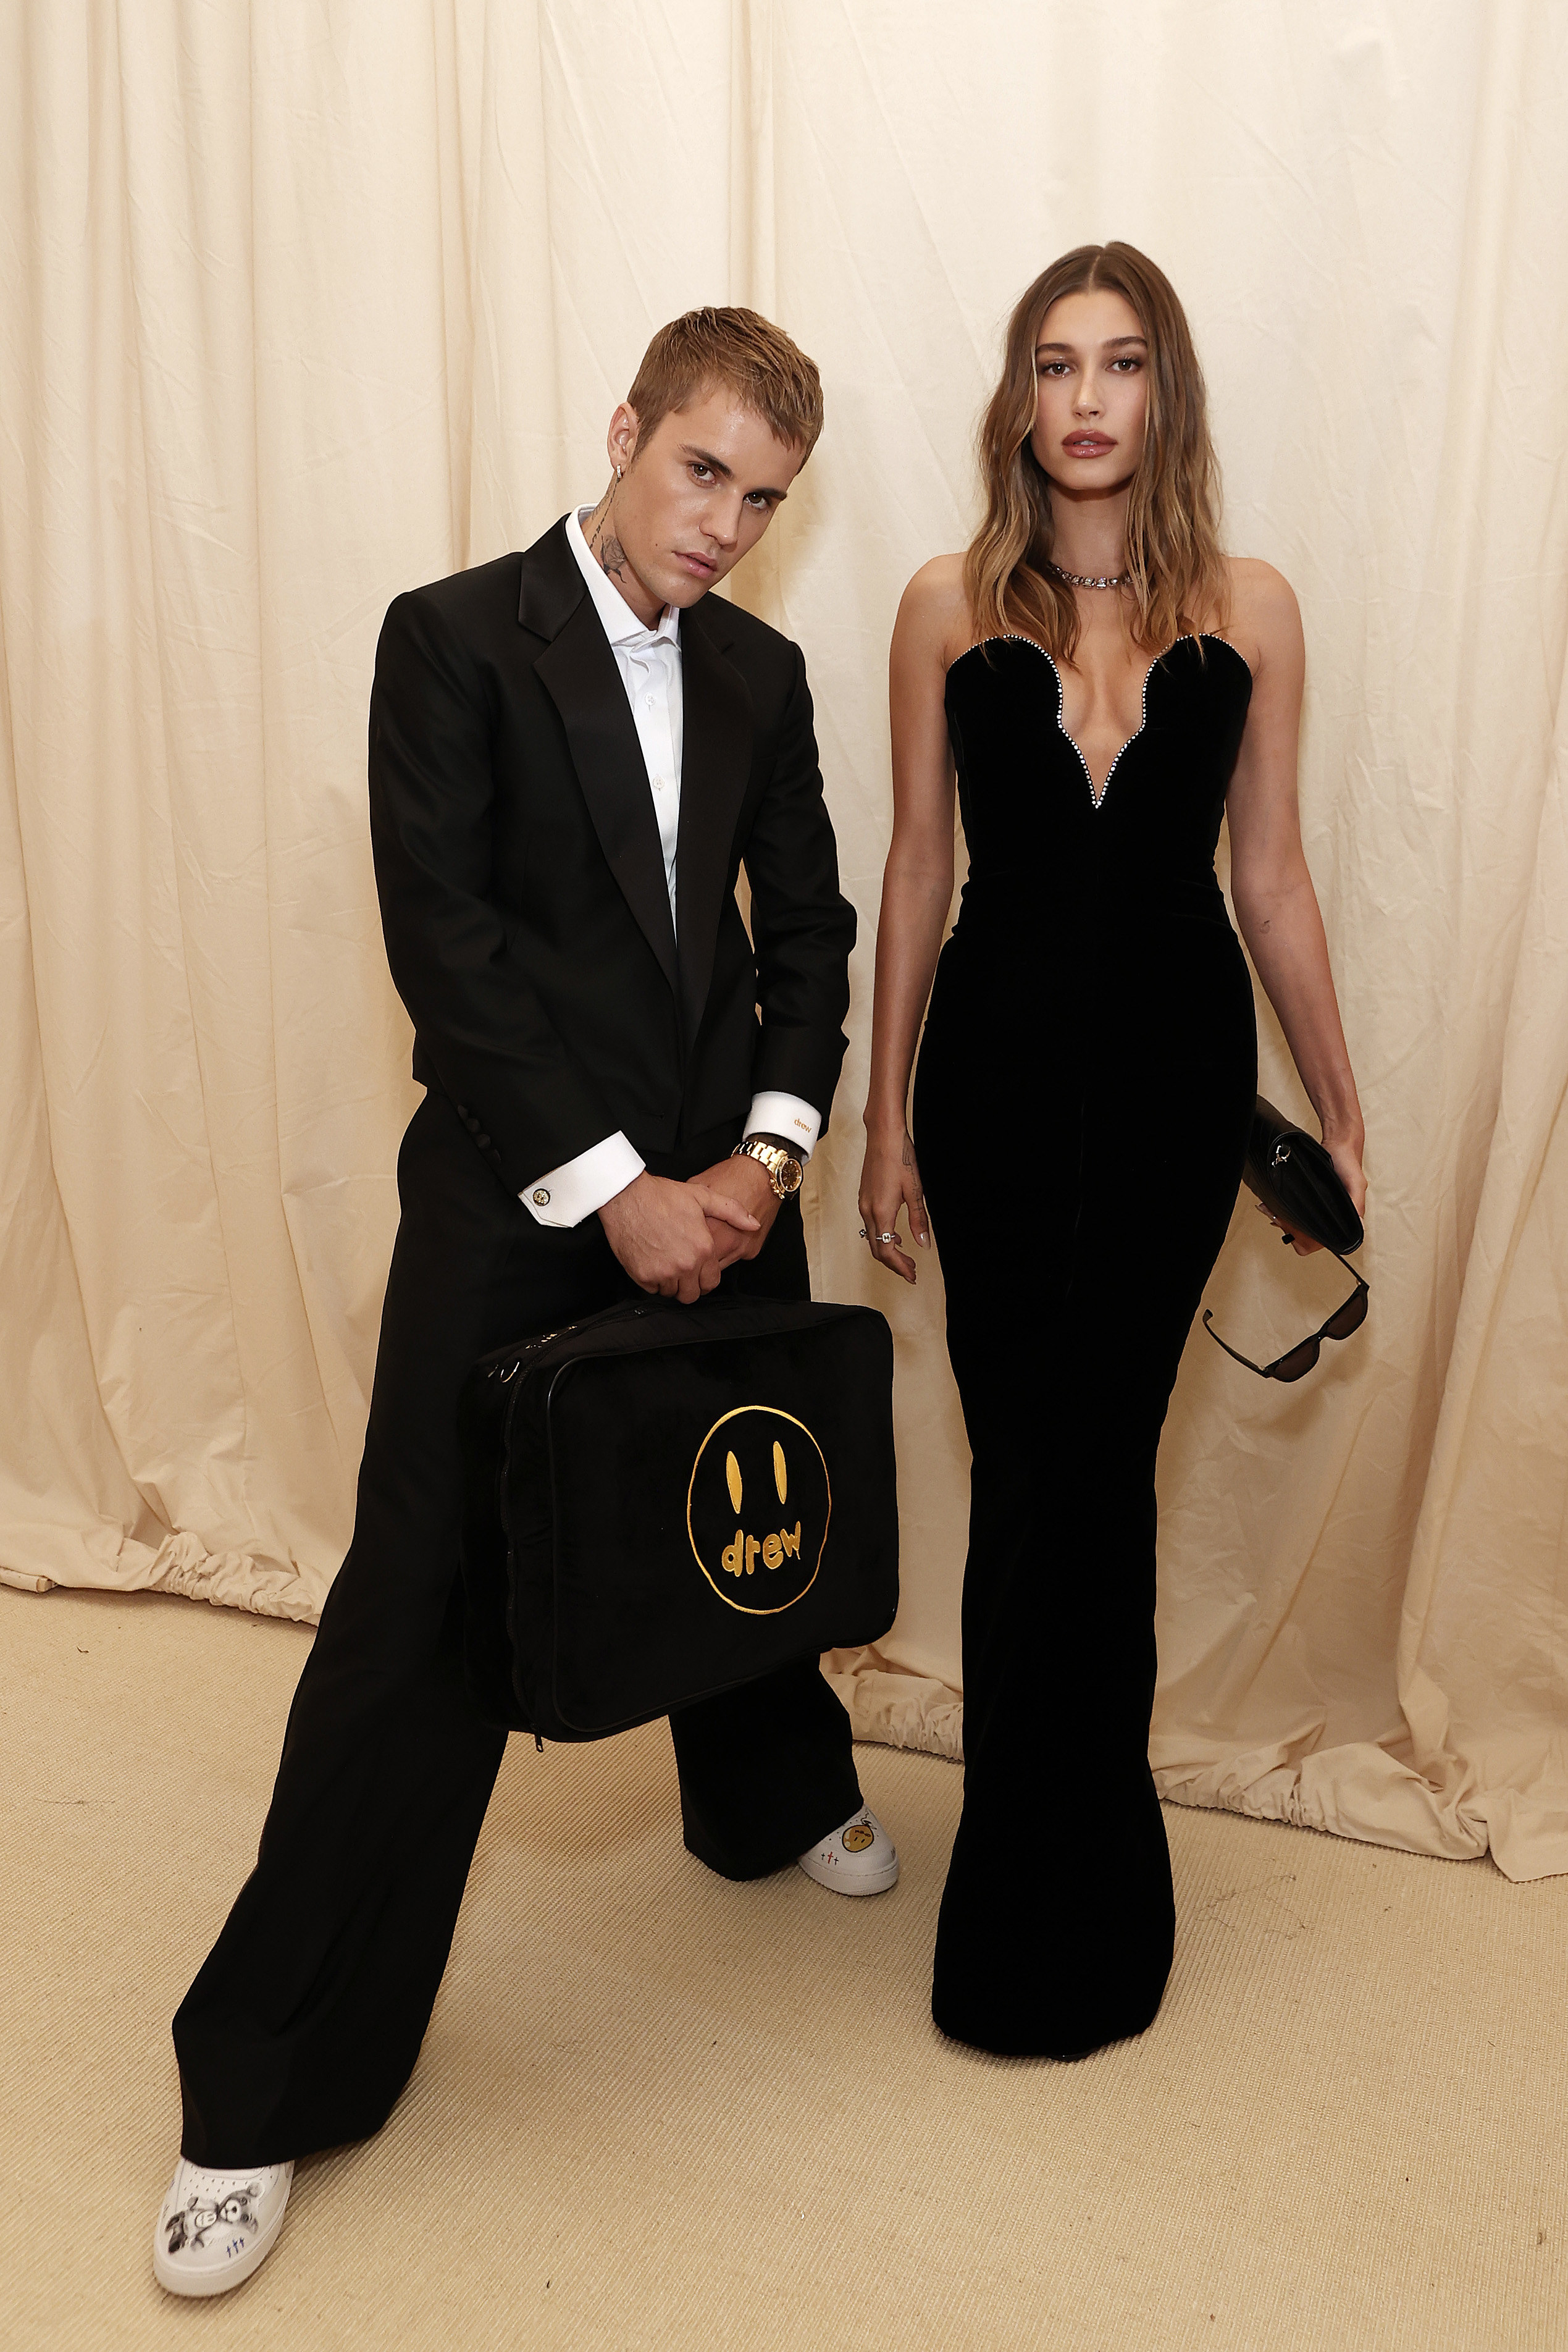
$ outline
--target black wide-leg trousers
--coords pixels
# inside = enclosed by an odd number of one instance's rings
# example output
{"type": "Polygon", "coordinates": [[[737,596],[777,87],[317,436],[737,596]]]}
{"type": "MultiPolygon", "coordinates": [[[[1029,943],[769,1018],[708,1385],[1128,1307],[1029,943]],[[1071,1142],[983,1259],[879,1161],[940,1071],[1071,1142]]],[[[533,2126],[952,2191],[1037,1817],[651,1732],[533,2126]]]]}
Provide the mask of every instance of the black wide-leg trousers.
{"type": "MultiPolygon", "coordinates": [[[[412,1120],[398,1160],[401,1220],[388,1283],[352,1538],[296,1693],[256,1864],[174,2019],[187,2158],[224,2168],[285,2160],[375,2132],[413,2067],[445,1965],[468,1869],[507,1735],[475,1712],[463,1679],[456,1410],[460,1387],[476,1358],[518,1337],[594,1311],[632,1292],[595,1216],[570,1232],[541,1228],[499,1182],[445,1098],[430,1093],[412,1120]]],[[[779,1868],[852,1812],[861,1801],[847,1714],[810,1659],[671,1717],[686,1846],[716,1872],[741,1880],[779,1868]]],[[[780,1298],[810,1296],[799,1203],[789,1202],[756,1260],[729,1270],[727,1286],[780,1298]]],[[[737,1137],[708,1137],[656,1172],[683,1177],[716,1161],[737,1137]]]]}

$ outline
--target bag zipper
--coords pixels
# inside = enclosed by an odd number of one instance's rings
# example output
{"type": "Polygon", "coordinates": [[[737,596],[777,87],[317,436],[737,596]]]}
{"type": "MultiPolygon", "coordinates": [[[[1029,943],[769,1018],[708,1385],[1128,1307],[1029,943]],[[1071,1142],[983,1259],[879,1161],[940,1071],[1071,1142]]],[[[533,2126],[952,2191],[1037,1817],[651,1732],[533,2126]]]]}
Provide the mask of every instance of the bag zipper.
{"type": "MultiPolygon", "coordinates": [[[[593,1318],[582,1318],[538,1335],[522,1344],[514,1355],[504,1362],[493,1363],[486,1371],[486,1380],[496,1380],[504,1385],[509,1383],[523,1367],[525,1360],[556,1340],[573,1334],[593,1318]]],[[[624,1311],[633,1318],[641,1318],[652,1310],[632,1303],[624,1311]]]]}

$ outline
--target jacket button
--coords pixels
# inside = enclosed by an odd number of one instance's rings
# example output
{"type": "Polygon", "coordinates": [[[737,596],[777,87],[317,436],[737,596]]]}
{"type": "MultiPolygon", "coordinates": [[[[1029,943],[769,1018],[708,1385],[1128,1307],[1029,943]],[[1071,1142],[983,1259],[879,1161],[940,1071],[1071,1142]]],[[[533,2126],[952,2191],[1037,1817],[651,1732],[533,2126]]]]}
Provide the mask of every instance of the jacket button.
{"type": "Polygon", "coordinates": [[[551,1196],[548,1189],[541,1187],[535,1189],[532,1194],[532,1201],[535,1206],[542,1207],[549,1203],[551,1196]]]}

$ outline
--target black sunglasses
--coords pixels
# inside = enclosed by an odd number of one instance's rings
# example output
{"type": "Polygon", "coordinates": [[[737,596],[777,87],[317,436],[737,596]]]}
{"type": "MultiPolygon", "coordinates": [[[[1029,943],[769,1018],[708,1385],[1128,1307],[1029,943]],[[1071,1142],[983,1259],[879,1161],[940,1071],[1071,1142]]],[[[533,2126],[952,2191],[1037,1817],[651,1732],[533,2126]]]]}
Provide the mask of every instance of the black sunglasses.
{"type": "Polygon", "coordinates": [[[1356,1277],[1356,1290],[1325,1322],[1318,1331],[1268,1365],[1260,1366],[1225,1342],[1212,1326],[1211,1311],[1205,1308],[1202,1318],[1204,1328],[1227,1354],[1261,1377],[1289,1383],[1299,1380],[1318,1364],[1322,1339],[1343,1340],[1363,1326],[1367,1313],[1368,1285],[1337,1251],[1328,1253],[1356,1277]]]}

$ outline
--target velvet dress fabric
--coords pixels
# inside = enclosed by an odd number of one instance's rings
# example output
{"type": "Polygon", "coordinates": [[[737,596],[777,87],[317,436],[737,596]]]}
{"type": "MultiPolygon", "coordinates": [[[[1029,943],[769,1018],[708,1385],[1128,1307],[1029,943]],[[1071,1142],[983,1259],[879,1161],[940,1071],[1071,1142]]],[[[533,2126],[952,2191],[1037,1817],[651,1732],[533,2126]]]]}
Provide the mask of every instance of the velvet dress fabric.
{"type": "Polygon", "coordinates": [[[1184,637],[1149,668],[1140,729],[1115,757],[1100,799],[1063,721],[1060,673],[1033,640],[1002,636],[968,650],[949,669],[946,701],[971,866],[957,923],[939,961],[917,1070],[913,1131],[946,1288],[948,1344],[973,1455],[969,1543],[963,1601],[966,1795],[939,1918],[932,1991],[935,2021],[951,2037],[998,2053],[1074,2055],[1144,2030],[1156,2015],[1173,1956],[1174,1906],[1169,1853],[1146,1755],[1155,1684],[1156,1449],[1184,1343],[1237,1198],[1256,1086],[1256,1031],[1249,974],[1214,872],[1214,854],[1252,689],[1248,664],[1224,639],[1184,637]]]}

